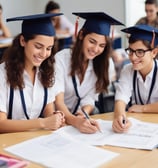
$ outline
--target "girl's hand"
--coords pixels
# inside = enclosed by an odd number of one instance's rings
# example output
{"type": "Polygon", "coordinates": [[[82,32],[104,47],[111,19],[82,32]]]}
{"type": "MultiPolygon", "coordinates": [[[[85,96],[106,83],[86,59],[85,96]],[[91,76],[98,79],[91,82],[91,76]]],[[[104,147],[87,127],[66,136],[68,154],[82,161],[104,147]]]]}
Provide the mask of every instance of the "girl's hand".
{"type": "Polygon", "coordinates": [[[97,132],[99,127],[97,121],[91,119],[87,119],[84,117],[85,118],[78,117],[77,116],[75,120],[76,125],[75,126],[80,132],[89,134],[96,133],[97,132]]]}
{"type": "Polygon", "coordinates": [[[49,117],[44,118],[40,118],[40,124],[42,128],[47,129],[55,130],[63,126],[64,124],[65,126],[65,116],[63,112],[59,111],[57,111],[53,112],[49,117]]]}
{"type": "Polygon", "coordinates": [[[113,121],[112,127],[114,132],[120,133],[127,132],[131,125],[131,122],[124,116],[118,116],[117,118],[115,117],[113,121]]]}
{"type": "Polygon", "coordinates": [[[132,105],[128,110],[128,112],[143,112],[144,106],[145,105],[132,105]]]}

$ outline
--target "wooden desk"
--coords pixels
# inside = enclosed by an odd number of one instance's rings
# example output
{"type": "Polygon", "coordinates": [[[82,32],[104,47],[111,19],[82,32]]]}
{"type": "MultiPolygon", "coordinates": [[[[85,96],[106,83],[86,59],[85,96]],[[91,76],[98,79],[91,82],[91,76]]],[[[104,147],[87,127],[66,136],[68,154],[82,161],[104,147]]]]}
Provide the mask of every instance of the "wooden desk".
{"type": "Polygon", "coordinates": [[[11,44],[12,43],[6,43],[2,44],[1,42],[0,47],[0,49],[9,47],[11,44]]]}
{"type": "MultiPolygon", "coordinates": [[[[120,153],[120,155],[107,163],[106,163],[99,168],[114,168],[118,167],[123,168],[153,168],[158,167],[158,149],[155,149],[151,151],[132,149],[122,148],[118,147],[106,146],[101,147],[103,148],[111,151],[120,153]]],[[[51,131],[41,130],[42,131],[22,132],[18,133],[0,134],[0,153],[8,154],[8,153],[4,151],[4,148],[11,145],[22,142],[22,141],[42,135],[46,135],[51,133],[51,131]]],[[[128,116],[134,117],[143,121],[149,122],[158,123],[158,114],[154,114],[128,113],[128,116]]],[[[108,120],[112,120],[113,116],[113,113],[104,113],[106,114],[94,115],[93,118],[99,118],[108,120]]],[[[42,168],[43,166],[34,163],[30,163],[27,167],[28,168],[42,168]]],[[[31,153],[31,148],[30,151],[31,153]]]]}
{"type": "Polygon", "coordinates": [[[12,44],[10,43],[0,43],[0,61],[2,59],[4,51],[12,44]]]}

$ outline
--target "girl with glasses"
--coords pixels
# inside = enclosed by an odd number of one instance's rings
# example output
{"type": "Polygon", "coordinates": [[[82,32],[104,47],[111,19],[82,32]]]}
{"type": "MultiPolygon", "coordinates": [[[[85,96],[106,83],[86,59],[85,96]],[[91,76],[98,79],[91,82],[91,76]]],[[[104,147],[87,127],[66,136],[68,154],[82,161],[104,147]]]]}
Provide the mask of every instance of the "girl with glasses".
{"type": "Polygon", "coordinates": [[[130,59],[131,63],[126,65],[123,69],[119,80],[116,86],[115,105],[114,111],[113,130],[116,132],[124,132],[128,130],[131,124],[129,120],[126,117],[126,111],[131,112],[143,112],[143,113],[147,112],[158,113],[158,84],[157,86],[158,79],[158,75],[157,71],[158,67],[158,62],[155,58],[158,51],[157,47],[158,43],[158,30],[150,26],[146,25],[138,25],[131,27],[121,30],[124,32],[130,34],[129,41],[129,45],[127,49],[125,49],[130,59]]]}

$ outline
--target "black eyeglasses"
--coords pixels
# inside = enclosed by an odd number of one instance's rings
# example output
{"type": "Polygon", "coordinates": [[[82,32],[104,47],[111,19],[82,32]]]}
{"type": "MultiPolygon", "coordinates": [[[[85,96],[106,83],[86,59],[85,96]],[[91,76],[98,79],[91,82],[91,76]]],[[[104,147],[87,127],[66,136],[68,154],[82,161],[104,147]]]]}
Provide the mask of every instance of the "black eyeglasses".
{"type": "Polygon", "coordinates": [[[139,57],[139,58],[144,56],[146,52],[150,51],[153,49],[149,49],[145,50],[141,49],[134,50],[130,48],[126,48],[125,50],[128,55],[131,56],[132,56],[134,52],[136,56],[139,57]]]}

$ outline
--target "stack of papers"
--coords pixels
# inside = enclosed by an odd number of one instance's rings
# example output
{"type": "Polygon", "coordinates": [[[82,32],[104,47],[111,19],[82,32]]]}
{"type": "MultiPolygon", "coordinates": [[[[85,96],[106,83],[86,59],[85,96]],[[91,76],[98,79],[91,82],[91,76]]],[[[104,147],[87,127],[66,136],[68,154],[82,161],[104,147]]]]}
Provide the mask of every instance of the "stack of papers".
{"type": "Polygon", "coordinates": [[[99,146],[100,145],[107,145],[123,147],[130,148],[142,149],[151,150],[158,146],[158,124],[148,123],[150,122],[144,122],[133,118],[129,118],[130,121],[131,119],[132,125],[128,132],[126,133],[114,133],[112,129],[112,121],[108,121],[99,119],[98,122],[101,128],[102,133],[98,132],[94,134],[85,134],[81,133],[75,128],[71,126],[64,127],[56,131],[60,134],[63,135],[85,143],[86,144],[99,146]]]}
{"type": "Polygon", "coordinates": [[[119,155],[118,153],[113,152],[103,149],[94,146],[106,145],[117,146],[121,147],[130,148],[150,150],[154,149],[158,144],[158,124],[155,124],[147,122],[143,122],[139,120],[133,118],[129,118],[132,123],[130,130],[126,133],[114,133],[112,130],[112,121],[107,121],[99,119],[98,121],[100,125],[102,132],[98,132],[94,134],[85,134],[80,132],[75,128],[71,126],[66,126],[59,129],[55,131],[49,135],[43,136],[29,140],[23,142],[6,148],[4,149],[7,151],[31,161],[36,162],[48,167],[59,168],[73,168],[71,167],[80,168],[95,168],[103,164],[119,155]]]}
{"type": "Polygon", "coordinates": [[[50,168],[95,168],[101,165],[117,156],[118,156],[118,154],[107,150],[88,145],[68,138],[63,135],[59,135],[57,132],[52,134],[32,139],[6,148],[4,149],[7,151],[31,161],[36,162],[50,168]]]}

